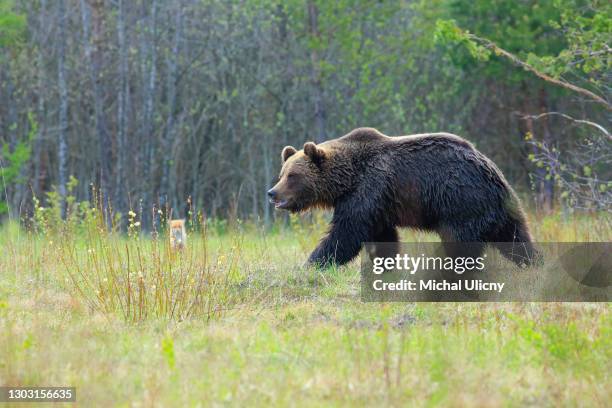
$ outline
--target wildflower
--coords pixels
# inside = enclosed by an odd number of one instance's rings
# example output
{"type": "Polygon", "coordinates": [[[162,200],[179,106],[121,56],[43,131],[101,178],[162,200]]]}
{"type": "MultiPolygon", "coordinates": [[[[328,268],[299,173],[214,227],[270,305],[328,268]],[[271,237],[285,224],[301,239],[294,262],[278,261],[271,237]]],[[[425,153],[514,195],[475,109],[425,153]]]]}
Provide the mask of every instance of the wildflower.
{"type": "Polygon", "coordinates": [[[140,222],[136,222],[132,225],[136,226],[134,227],[138,227],[142,224],[140,222]]]}
{"type": "Polygon", "coordinates": [[[129,216],[133,218],[134,216],[135,218],[136,214],[134,211],[130,210],[128,213],[129,216]]]}

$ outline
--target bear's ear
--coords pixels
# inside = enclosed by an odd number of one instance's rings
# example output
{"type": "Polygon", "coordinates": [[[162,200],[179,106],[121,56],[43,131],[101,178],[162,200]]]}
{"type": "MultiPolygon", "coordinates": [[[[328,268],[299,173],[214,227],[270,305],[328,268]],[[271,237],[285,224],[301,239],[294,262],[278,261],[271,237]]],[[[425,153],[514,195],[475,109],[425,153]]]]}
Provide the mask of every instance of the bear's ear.
{"type": "Polygon", "coordinates": [[[303,148],[305,155],[309,157],[317,166],[321,164],[326,158],[326,154],[324,150],[318,147],[315,143],[311,142],[305,143],[303,148]]]}
{"type": "Polygon", "coordinates": [[[290,157],[296,153],[297,151],[294,147],[290,146],[287,146],[283,148],[281,155],[282,161],[283,163],[290,157]]]}

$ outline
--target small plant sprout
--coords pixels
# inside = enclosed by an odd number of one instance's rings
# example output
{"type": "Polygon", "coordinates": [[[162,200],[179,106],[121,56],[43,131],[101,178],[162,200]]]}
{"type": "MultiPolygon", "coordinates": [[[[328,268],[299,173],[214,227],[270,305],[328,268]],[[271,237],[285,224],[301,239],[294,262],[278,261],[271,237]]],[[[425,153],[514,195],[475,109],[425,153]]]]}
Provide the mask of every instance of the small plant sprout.
{"type": "Polygon", "coordinates": [[[128,213],[128,219],[129,223],[128,228],[128,236],[133,237],[137,236],[141,225],[141,222],[136,220],[137,214],[132,210],[131,209],[128,213]]]}

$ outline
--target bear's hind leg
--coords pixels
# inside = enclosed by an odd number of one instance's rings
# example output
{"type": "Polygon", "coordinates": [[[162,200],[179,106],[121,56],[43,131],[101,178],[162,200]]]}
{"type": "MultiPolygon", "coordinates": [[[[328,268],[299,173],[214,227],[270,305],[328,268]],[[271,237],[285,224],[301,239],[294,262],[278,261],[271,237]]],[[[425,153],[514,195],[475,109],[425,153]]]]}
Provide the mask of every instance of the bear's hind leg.
{"type": "Polygon", "coordinates": [[[485,243],[481,242],[450,242],[446,241],[448,242],[443,242],[443,246],[444,250],[446,256],[454,258],[467,257],[475,259],[479,257],[484,253],[485,243]]]}
{"type": "Polygon", "coordinates": [[[483,254],[485,245],[480,235],[473,224],[469,224],[465,225],[444,228],[438,231],[441,238],[446,256],[455,258],[460,257],[468,257],[477,258],[483,254]]]}
{"type": "Polygon", "coordinates": [[[539,254],[532,244],[531,236],[524,221],[520,220],[510,219],[499,229],[493,235],[489,237],[489,241],[494,242],[495,247],[501,252],[503,256],[520,266],[533,264],[539,261],[539,254]]]}

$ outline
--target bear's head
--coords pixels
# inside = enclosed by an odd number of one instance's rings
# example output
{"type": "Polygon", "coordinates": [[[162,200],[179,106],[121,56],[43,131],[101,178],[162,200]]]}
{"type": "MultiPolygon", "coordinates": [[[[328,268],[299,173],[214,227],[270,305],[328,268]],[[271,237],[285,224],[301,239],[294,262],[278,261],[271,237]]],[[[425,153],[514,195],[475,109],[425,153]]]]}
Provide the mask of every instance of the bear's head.
{"type": "Polygon", "coordinates": [[[274,204],[277,209],[283,209],[295,212],[301,211],[313,207],[331,208],[335,200],[343,191],[343,187],[347,180],[340,180],[337,174],[338,166],[337,153],[328,144],[318,145],[308,141],[300,151],[291,146],[287,146],[282,150],[281,157],[283,165],[276,185],[268,191],[270,202],[274,204]]]}

